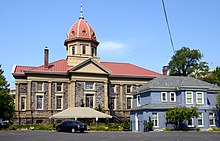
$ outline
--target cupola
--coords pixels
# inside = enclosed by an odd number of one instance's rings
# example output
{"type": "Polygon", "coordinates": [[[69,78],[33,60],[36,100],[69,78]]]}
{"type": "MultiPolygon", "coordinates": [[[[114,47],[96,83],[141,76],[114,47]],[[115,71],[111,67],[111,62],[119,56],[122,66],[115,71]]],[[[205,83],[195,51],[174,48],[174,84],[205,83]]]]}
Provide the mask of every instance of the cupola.
{"type": "Polygon", "coordinates": [[[73,66],[77,65],[82,62],[92,57],[95,60],[99,62],[100,62],[100,58],[98,57],[97,56],[97,47],[99,43],[97,40],[95,32],[89,24],[85,20],[83,14],[82,6],[81,4],[80,16],[78,20],[72,25],[67,34],[67,38],[64,43],[65,47],[66,45],[67,57],[67,61],[68,65],[73,66]]]}

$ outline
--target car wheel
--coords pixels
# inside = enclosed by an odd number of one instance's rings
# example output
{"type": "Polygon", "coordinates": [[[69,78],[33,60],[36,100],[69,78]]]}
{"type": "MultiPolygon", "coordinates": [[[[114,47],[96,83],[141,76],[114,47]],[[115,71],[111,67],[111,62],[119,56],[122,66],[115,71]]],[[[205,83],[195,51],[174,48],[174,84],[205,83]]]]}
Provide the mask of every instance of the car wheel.
{"type": "Polygon", "coordinates": [[[75,133],[76,131],[73,127],[71,130],[72,133],[75,133]]]}

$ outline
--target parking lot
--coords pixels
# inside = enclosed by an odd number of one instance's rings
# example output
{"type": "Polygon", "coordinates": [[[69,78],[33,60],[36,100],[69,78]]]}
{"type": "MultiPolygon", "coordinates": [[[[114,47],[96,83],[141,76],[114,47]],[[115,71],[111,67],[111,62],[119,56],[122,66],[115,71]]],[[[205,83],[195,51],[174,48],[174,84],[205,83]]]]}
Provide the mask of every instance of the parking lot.
{"type": "Polygon", "coordinates": [[[220,139],[220,133],[218,132],[154,132],[145,133],[123,132],[96,132],[74,133],[68,133],[52,131],[0,131],[0,141],[219,141],[220,139]]]}

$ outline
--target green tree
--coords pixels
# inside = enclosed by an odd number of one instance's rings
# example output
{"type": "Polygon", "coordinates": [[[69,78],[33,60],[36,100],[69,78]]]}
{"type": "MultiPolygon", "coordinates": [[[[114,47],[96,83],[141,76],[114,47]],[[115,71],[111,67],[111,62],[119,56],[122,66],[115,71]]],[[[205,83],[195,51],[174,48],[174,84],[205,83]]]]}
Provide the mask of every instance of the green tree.
{"type": "Polygon", "coordinates": [[[166,114],[166,119],[168,123],[173,123],[176,129],[183,129],[183,123],[187,120],[189,120],[194,117],[198,117],[198,109],[199,108],[195,107],[188,108],[184,106],[179,106],[177,107],[176,107],[167,111],[166,114]]]}
{"type": "Polygon", "coordinates": [[[202,52],[201,54],[199,50],[190,50],[190,48],[184,47],[180,48],[182,49],[176,51],[174,55],[172,56],[171,60],[168,65],[168,69],[170,72],[169,76],[170,75],[179,76],[185,76],[192,75],[196,77],[201,75],[205,75],[208,72],[209,68],[207,62],[202,62],[201,59],[203,57],[202,52]]]}
{"type": "Polygon", "coordinates": [[[204,77],[200,78],[203,80],[212,84],[216,84],[216,85],[220,86],[220,67],[216,67],[216,69],[212,72],[204,77]]]}
{"type": "Polygon", "coordinates": [[[0,66],[0,118],[4,120],[10,120],[8,121],[12,122],[14,114],[14,100],[12,96],[10,95],[9,94],[9,88],[8,90],[9,85],[6,80],[6,79],[3,74],[4,72],[1,68],[1,64],[0,66]]]}

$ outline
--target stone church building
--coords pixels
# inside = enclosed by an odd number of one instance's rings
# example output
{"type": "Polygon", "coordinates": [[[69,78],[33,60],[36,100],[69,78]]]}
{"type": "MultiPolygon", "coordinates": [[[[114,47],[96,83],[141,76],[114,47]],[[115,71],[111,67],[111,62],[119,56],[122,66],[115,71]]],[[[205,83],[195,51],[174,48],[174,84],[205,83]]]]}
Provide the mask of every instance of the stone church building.
{"type": "Polygon", "coordinates": [[[101,107],[110,115],[120,117],[129,117],[129,111],[132,107],[133,103],[131,92],[150,80],[162,74],[128,63],[112,62],[102,62],[98,56],[97,51],[99,43],[96,36],[95,32],[89,24],[85,21],[81,11],[80,18],[71,26],[68,32],[67,37],[64,43],[66,51],[66,58],[58,60],[54,62],[49,62],[49,48],[44,48],[44,64],[40,66],[25,66],[15,65],[12,74],[15,79],[16,88],[15,105],[16,115],[15,122],[24,123],[45,123],[49,122],[49,117],[69,107],[77,107],[81,106],[94,108],[101,107]]]}

